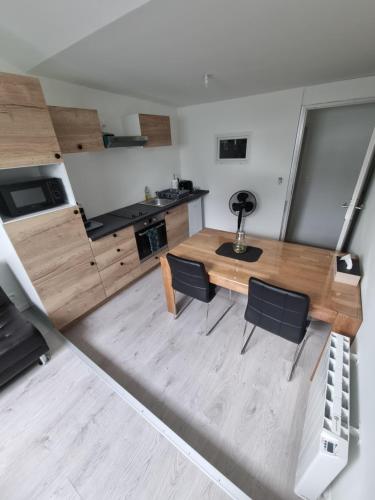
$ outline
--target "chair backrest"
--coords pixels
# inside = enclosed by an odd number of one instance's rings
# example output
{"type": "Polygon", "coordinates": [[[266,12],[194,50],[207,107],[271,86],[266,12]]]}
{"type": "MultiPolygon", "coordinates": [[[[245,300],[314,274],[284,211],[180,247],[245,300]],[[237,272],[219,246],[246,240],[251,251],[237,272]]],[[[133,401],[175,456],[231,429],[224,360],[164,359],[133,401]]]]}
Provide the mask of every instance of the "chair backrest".
{"type": "Polygon", "coordinates": [[[207,272],[203,263],[196,261],[179,257],[178,257],[169,253],[166,256],[171,270],[172,280],[172,287],[176,290],[188,296],[207,303],[213,298],[213,292],[214,288],[210,285],[207,272]]]}
{"type": "Polygon", "coordinates": [[[295,343],[299,344],[304,338],[308,324],[308,315],[310,300],[307,295],[278,287],[268,284],[256,278],[250,278],[249,283],[248,302],[245,313],[245,319],[251,323],[257,326],[295,343]]]}

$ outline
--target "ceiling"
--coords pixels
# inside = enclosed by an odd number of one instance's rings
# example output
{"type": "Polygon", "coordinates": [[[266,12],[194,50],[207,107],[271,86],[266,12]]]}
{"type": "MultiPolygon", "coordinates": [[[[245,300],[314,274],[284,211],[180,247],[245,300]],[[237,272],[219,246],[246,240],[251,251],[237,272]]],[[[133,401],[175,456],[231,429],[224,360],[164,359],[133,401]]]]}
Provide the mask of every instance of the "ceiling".
{"type": "MultiPolygon", "coordinates": [[[[54,2],[47,0],[33,0],[40,4],[48,4],[48,14],[54,13],[58,5],[64,22],[54,22],[51,45],[48,36],[40,37],[38,22],[27,33],[30,40],[33,36],[39,40],[31,47],[39,54],[30,58],[28,70],[32,73],[64,80],[119,93],[137,96],[181,106],[244,96],[300,86],[375,74],[375,0],[159,0],[123,2],[112,0],[105,2],[89,0],[54,2]],[[206,90],[202,78],[206,72],[213,75],[206,90]],[[82,30],[79,21],[86,17],[82,30]],[[86,4],[84,9],[77,7],[81,3],[86,4]]],[[[3,8],[0,25],[6,23],[3,8]]],[[[22,1],[35,7],[34,2],[22,1]]]]}

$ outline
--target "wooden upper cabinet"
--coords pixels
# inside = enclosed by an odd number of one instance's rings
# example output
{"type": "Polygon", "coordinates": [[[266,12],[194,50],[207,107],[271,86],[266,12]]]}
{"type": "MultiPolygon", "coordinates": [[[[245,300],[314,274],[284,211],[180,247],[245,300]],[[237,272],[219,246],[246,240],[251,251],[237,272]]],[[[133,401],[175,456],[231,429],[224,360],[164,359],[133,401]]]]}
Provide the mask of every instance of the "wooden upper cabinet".
{"type": "Polygon", "coordinates": [[[81,152],[100,151],[104,149],[101,127],[97,111],[92,109],[71,108],[67,107],[49,106],[49,110],[53,124],[61,149],[62,153],[74,153],[81,152]]]}
{"type": "Polygon", "coordinates": [[[60,149],[39,81],[30,77],[0,73],[0,168],[9,168],[57,163],[62,160],[60,149]]]}
{"type": "Polygon", "coordinates": [[[19,75],[4,73],[0,73],[0,105],[13,105],[46,108],[46,105],[42,89],[39,81],[37,78],[19,75]]]}
{"type": "Polygon", "coordinates": [[[133,115],[128,115],[124,121],[125,134],[130,135],[142,135],[148,137],[148,141],[144,147],[149,147],[168,146],[172,145],[171,132],[170,117],[162,115],[140,114],[133,115]]]}
{"type": "Polygon", "coordinates": [[[22,263],[41,299],[51,319],[58,328],[65,326],[105,299],[105,293],[87,235],[78,209],[69,207],[44,214],[8,223],[4,227],[22,263]]]}

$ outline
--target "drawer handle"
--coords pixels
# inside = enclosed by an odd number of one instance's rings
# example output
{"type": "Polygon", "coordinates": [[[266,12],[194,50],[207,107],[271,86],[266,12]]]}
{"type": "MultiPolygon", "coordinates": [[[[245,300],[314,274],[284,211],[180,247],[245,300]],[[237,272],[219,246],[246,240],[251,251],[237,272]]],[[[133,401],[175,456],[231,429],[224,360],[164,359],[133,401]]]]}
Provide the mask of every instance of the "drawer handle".
{"type": "Polygon", "coordinates": [[[120,262],[120,265],[123,266],[124,264],[124,262],[120,262]]]}
{"type": "Polygon", "coordinates": [[[120,252],[122,250],[119,248],[117,248],[117,252],[120,252]]]}
{"type": "Polygon", "coordinates": [[[117,237],[117,233],[113,233],[113,237],[117,237]]]}
{"type": "Polygon", "coordinates": [[[94,266],[95,264],[94,260],[93,262],[92,260],[90,263],[91,266],[94,266]]]}
{"type": "Polygon", "coordinates": [[[75,209],[74,212],[74,214],[78,214],[79,212],[79,210],[75,209]]]}
{"type": "Polygon", "coordinates": [[[77,146],[79,150],[82,150],[83,148],[82,144],[78,144],[77,146]]]}
{"type": "Polygon", "coordinates": [[[54,155],[56,159],[60,159],[61,157],[62,156],[58,153],[54,153],[56,154],[54,155]]]}

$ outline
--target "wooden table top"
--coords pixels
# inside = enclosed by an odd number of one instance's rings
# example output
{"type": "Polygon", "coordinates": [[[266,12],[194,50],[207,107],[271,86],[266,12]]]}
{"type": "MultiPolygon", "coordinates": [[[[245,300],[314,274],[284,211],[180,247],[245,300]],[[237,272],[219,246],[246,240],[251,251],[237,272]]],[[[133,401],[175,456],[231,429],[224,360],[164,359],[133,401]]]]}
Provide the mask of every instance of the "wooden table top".
{"type": "Polygon", "coordinates": [[[255,277],[272,284],[309,295],[311,303],[310,313],[312,317],[332,324],[332,329],[337,332],[354,337],[362,321],[362,313],[360,288],[333,281],[335,258],[340,253],[333,251],[274,240],[246,236],[246,244],[263,249],[263,253],[257,262],[245,262],[217,255],[215,251],[222,243],[233,241],[236,234],[212,229],[205,229],[171,249],[171,254],[203,262],[209,275],[210,282],[215,284],[244,294],[248,294],[248,283],[250,277],[255,277]]]}

